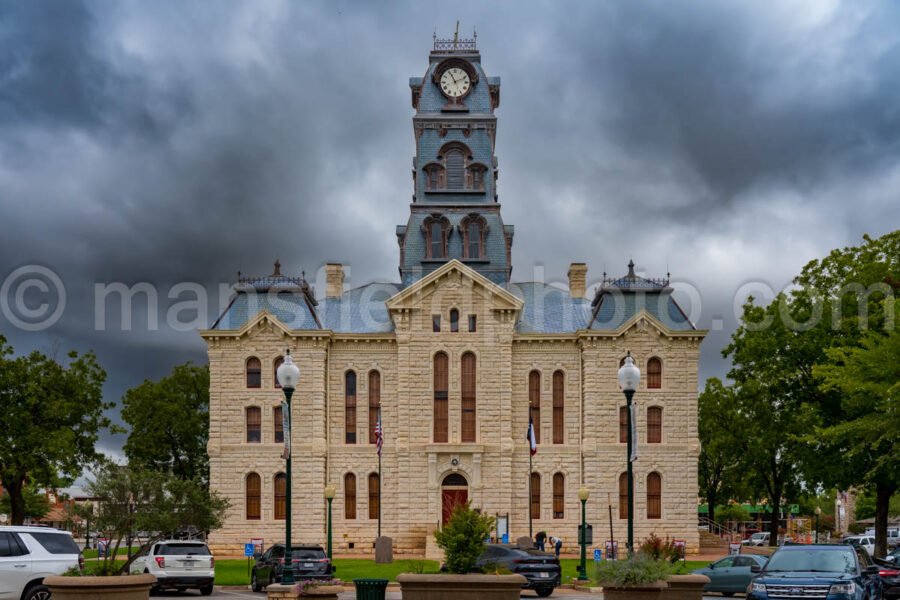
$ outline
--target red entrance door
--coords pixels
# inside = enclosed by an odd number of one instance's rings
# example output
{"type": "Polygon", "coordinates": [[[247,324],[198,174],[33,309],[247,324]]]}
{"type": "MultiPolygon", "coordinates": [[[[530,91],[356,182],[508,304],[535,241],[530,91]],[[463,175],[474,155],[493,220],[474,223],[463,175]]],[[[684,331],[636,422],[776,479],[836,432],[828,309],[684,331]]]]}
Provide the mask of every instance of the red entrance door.
{"type": "Polygon", "coordinates": [[[442,489],[442,523],[446,524],[449,520],[454,508],[458,505],[463,504],[467,501],[467,489],[446,489],[442,489]]]}

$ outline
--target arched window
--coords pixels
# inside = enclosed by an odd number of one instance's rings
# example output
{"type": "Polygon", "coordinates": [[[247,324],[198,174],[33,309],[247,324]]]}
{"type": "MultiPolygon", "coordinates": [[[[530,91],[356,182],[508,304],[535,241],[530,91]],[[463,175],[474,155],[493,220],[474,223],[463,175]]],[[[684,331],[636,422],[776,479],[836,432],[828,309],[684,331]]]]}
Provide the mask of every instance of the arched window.
{"type": "Polygon", "coordinates": [[[444,154],[444,158],[446,169],[446,179],[447,183],[446,188],[449,190],[459,190],[464,189],[466,181],[466,154],[461,147],[453,147],[446,150],[444,154]]]}
{"type": "Polygon", "coordinates": [[[283,473],[278,473],[274,479],[274,518],[277,520],[284,520],[286,517],[286,475],[283,473]]]}
{"type": "Polygon", "coordinates": [[[345,373],[345,444],[356,444],[356,434],[357,382],[356,373],[351,370],[345,373]]]}
{"type": "Polygon", "coordinates": [[[261,407],[246,407],[245,416],[246,414],[246,439],[247,443],[261,443],[261,407]]]}
{"type": "Polygon", "coordinates": [[[356,519],[356,476],[352,473],[347,473],[344,477],[344,505],[345,519],[350,520],[356,519]]]}
{"type": "Polygon", "coordinates": [[[380,508],[380,484],[379,475],[376,473],[371,473],[368,477],[368,519],[378,519],[380,508]]]}
{"type": "Polygon", "coordinates": [[[459,311],[456,309],[450,309],[450,332],[459,332],[459,311]]]}
{"type": "Polygon", "coordinates": [[[448,355],[442,352],[438,352],[434,357],[433,365],[434,411],[434,442],[439,443],[444,443],[448,441],[448,378],[448,355]]]}
{"type": "Polygon", "coordinates": [[[467,352],[462,355],[461,364],[461,442],[476,442],[476,357],[472,352],[467,352]]]}
{"type": "Polygon", "coordinates": [[[565,435],[564,416],[564,373],[560,370],[556,370],[553,375],[553,439],[553,444],[563,444],[565,435]]]}
{"type": "Polygon", "coordinates": [[[531,518],[534,519],[540,519],[541,499],[541,478],[539,473],[531,473],[531,488],[530,492],[531,496],[530,502],[531,518]]]}
{"type": "Polygon", "coordinates": [[[651,472],[647,477],[647,519],[661,519],[661,476],[655,472],[651,472]]]}
{"type": "Polygon", "coordinates": [[[245,485],[246,509],[246,520],[257,520],[261,519],[261,480],[259,475],[255,473],[249,473],[246,477],[245,485]]]}
{"type": "Polygon", "coordinates": [[[434,215],[426,218],[422,226],[426,241],[426,259],[432,259],[439,260],[447,257],[447,247],[450,230],[450,226],[449,222],[446,218],[439,215],[434,215]]]}
{"type": "Polygon", "coordinates": [[[627,473],[622,473],[619,477],[619,519],[628,519],[628,484],[627,473]]]}
{"type": "Polygon", "coordinates": [[[628,422],[628,410],[627,406],[619,406],[619,443],[627,443],[629,423],[628,422]]]}
{"type": "Polygon", "coordinates": [[[284,443],[283,417],[282,408],[280,405],[273,407],[274,443],[284,443]]]}
{"type": "Polygon", "coordinates": [[[536,443],[540,443],[540,395],[541,375],[537,370],[533,370],[529,374],[528,392],[529,396],[529,415],[534,427],[534,434],[536,443]]]}
{"type": "Polygon", "coordinates": [[[261,388],[261,363],[259,359],[255,357],[249,357],[246,362],[246,388],[261,388]]]}
{"type": "Polygon", "coordinates": [[[380,372],[376,370],[369,371],[368,382],[368,417],[369,429],[368,438],[370,444],[376,444],[375,430],[379,414],[380,406],[380,401],[381,381],[380,372]]]}
{"type": "Polygon", "coordinates": [[[657,406],[653,406],[647,408],[647,443],[662,443],[662,408],[657,406]]]}
{"type": "Polygon", "coordinates": [[[564,519],[565,491],[565,476],[561,473],[556,473],[553,477],[553,519],[564,519]]]}
{"type": "Polygon", "coordinates": [[[476,163],[469,166],[467,176],[467,188],[474,191],[484,191],[484,183],[486,168],[484,165],[476,163]]]}
{"type": "Polygon", "coordinates": [[[647,389],[660,389],[662,386],[662,364],[660,359],[656,357],[653,357],[648,360],[647,367],[647,389]]]}
{"type": "Polygon", "coordinates": [[[277,374],[278,368],[282,365],[284,361],[283,357],[278,357],[273,364],[273,379],[275,388],[281,389],[280,383],[278,380],[277,374]]]}
{"type": "Polygon", "coordinates": [[[445,180],[445,170],[440,164],[432,163],[424,167],[426,187],[426,191],[435,191],[445,189],[446,185],[445,180]]]}
{"type": "Polygon", "coordinates": [[[472,214],[465,217],[460,223],[460,229],[463,239],[463,258],[468,259],[477,259],[484,258],[485,254],[484,248],[485,244],[485,240],[488,229],[485,219],[480,215],[476,214],[472,214]]]}

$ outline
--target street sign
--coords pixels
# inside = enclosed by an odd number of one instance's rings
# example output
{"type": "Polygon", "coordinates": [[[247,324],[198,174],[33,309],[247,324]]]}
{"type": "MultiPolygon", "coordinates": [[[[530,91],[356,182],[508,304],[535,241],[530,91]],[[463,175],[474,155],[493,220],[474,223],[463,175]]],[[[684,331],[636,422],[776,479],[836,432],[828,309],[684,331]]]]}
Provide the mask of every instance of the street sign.
{"type": "Polygon", "coordinates": [[[281,405],[282,413],[283,429],[284,445],[282,458],[286,460],[290,458],[291,452],[291,417],[288,403],[282,399],[281,405]]]}
{"type": "Polygon", "coordinates": [[[244,554],[246,557],[250,557],[254,556],[255,552],[255,545],[252,543],[246,543],[244,549],[244,554]]]}
{"type": "Polygon", "coordinates": [[[593,540],[592,525],[587,523],[586,528],[586,534],[581,525],[579,525],[579,544],[583,542],[586,545],[593,545],[593,540]]]}
{"type": "Polygon", "coordinates": [[[613,540],[613,541],[608,540],[605,545],[606,547],[606,552],[607,560],[617,560],[618,554],[618,542],[613,540]]]}
{"type": "Polygon", "coordinates": [[[602,561],[603,557],[602,554],[602,550],[598,548],[595,548],[593,552],[593,560],[597,562],[602,561]]]}

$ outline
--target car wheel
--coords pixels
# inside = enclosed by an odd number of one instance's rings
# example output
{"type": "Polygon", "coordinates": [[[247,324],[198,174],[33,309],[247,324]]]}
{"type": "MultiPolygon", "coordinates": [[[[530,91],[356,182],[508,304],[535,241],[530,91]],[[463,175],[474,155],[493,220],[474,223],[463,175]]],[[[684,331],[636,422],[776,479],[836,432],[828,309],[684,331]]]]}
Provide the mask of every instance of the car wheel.
{"type": "Polygon", "coordinates": [[[202,588],[200,588],[200,593],[204,596],[208,596],[212,594],[214,590],[214,584],[210,584],[202,588]]]}
{"type": "Polygon", "coordinates": [[[43,585],[35,585],[27,590],[21,600],[50,600],[51,597],[50,592],[48,587],[43,585]]]}
{"type": "Polygon", "coordinates": [[[543,588],[545,589],[541,589],[535,590],[538,596],[543,598],[544,597],[548,597],[553,594],[554,589],[552,588],[543,588]]]}
{"type": "Polygon", "coordinates": [[[253,592],[261,592],[262,588],[259,584],[257,578],[256,571],[254,570],[251,575],[251,588],[253,592]]]}

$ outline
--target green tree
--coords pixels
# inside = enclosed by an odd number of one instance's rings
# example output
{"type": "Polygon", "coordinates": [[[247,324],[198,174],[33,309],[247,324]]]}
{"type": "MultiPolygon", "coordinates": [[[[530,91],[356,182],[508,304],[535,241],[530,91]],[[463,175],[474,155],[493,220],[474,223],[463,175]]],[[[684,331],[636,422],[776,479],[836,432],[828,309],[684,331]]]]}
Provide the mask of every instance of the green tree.
{"type": "Polygon", "coordinates": [[[451,573],[463,574],[472,572],[485,547],[485,539],[489,537],[494,524],[494,518],[484,514],[467,504],[456,506],[447,523],[442,529],[435,531],[434,535],[437,545],[445,551],[446,567],[451,573]]]}
{"type": "MultiPolygon", "coordinates": [[[[38,519],[42,518],[48,514],[50,510],[50,504],[46,495],[33,486],[26,483],[23,487],[22,495],[24,506],[24,518],[38,519]]],[[[0,513],[11,514],[11,499],[9,494],[5,490],[0,498],[0,513]]]]}
{"type": "Polygon", "coordinates": [[[823,379],[823,388],[840,391],[842,399],[843,417],[841,421],[819,429],[818,434],[833,447],[839,448],[843,456],[861,468],[854,479],[874,489],[875,499],[875,515],[876,555],[885,555],[887,550],[887,524],[891,499],[900,487],[900,454],[896,451],[900,443],[900,332],[895,330],[886,335],[875,331],[869,331],[858,346],[842,346],[827,350],[830,363],[816,366],[816,371],[823,379]]]}
{"type": "Polygon", "coordinates": [[[3,425],[0,429],[0,482],[9,494],[12,524],[22,524],[26,513],[24,494],[26,482],[41,486],[55,487],[69,483],[82,474],[83,467],[98,456],[95,447],[99,431],[110,424],[103,412],[114,405],[103,401],[102,390],[105,374],[92,353],[80,355],[71,351],[65,365],[36,351],[26,356],[11,358],[12,349],[0,335],[0,412],[3,416],[3,425]]]}
{"type": "Polygon", "coordinates": [[[147,531],[153,534],[140,550],[145,549],[157,541],[180,533],[203,532],[221,527],[229,503],[216,493],[210,493],[199,480],[184,480],[167,473],[136,467],[104,463],[97,470],[93,481],[87,486],[87,490],[96,500],[96,511],[91,525],[110,539],[110,550],[107,554],[103,572],[126,572],[134,556],[119,567],[114,563],[122,541],[133,531],[147,531]]]}
{"type": "Polygon", "coordinates": [[[208,480],[208,463],[207,448],[209,421],[209,371],[207,366],[198,366],[187,363],[175,367],[170,375],[156,382],[147,380],[126,392],[123,399],[122,419],[132,427],[123,449],[131,464],[171,474],[182,480],[208,480]]]}
{"type": "Polygon", "coordinates": [[[716,506],[730,499],[743,499],[746,477],[740,463],[743,448],[747,443],[742,439],[744,431],[741,425],[741,417],[736,411],[736,404],[733,388],[725,385],[717,378],[710,378],[698,399],[699,425],[699,435],[701,446],[698,468],[700,494],[706,501],[709,510],[708,517],[711,521],[716,522],[716,506]]]}

